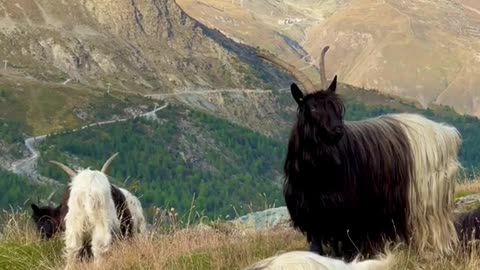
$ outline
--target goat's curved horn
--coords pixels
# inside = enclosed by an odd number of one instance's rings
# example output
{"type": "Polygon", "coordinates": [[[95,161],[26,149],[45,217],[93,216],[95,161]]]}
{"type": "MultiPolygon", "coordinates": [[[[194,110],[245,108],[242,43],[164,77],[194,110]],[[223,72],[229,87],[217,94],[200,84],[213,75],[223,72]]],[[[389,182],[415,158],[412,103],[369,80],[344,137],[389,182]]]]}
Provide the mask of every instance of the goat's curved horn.
{"type": "Polygon", "coordinates": [[[264,50],[257,50],[257,55],[258,57],[266,60],[282,68],[289,72],[298,82],[303,88],[306,92],[311,92],[315,91],[315,87],[314,85],[308,77],[293,66],[286,62],[276,57],[272,54],[264,50]]]}
{"type": "Polygon", "coordinates": [[[26,199],[23,203],[24,207],[30,200],[31,202],[31,198],[27,198],[29,199],[26,199]]]}
{"type": "Polygon", "coordinates": [[[101,170],[101,172],[106,174],[106,173],[108,170],[110,165],[114,159],[119,154],[118,152],[114,154],[104,163],[104,164],[101,170]]]}
{"type": "Polygon", "coordinates": [[[50,202],[56,192],[57,191],[53,191],[47,198],[47,202],[50,202]]]}
{"type": "Polygon", "coordinates": [[[61,163],[56,161],[50,160],[49,162],[56,165],[62,169],[70,178],[72,178],[77,174],[72,169],[65,165],[61,163]]]}
{"type": "Polygon", "coordinates": [[[328,85],[326,77],[325,60],[325,55],[329,48],[329,46],[325,46],[322,50],[320,58],[319,69],[320,67],[320,74],[321,84],[322,90],[325,90],[328,86],[328,85]]]}

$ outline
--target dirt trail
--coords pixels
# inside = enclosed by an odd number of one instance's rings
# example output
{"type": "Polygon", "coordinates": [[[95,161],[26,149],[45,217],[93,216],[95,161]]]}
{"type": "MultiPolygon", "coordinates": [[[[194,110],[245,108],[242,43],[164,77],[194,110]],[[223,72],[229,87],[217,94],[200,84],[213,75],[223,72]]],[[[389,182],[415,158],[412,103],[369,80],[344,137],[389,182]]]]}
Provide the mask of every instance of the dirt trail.
{"type": "MultiPolygon", "coordinates": [[[[35,147],[37,144],[46,139],[47,136],[51,135],[55,135],[67,133],[66,131],[59,133],[54,133],[42,135],[25,139],[25,145],[30,152],[30,156],[13,162],[10,169],[13,172],[17,174],[29,176],[33,179],[45,179],[38,174],[35,169],[38,160],[40,156],[40,153],[35,147]]],[[[152,110],[136,116],[114,120],[102,121],[97,122],[90,124],[68,131],[69,132],[76,132],[83,129],[95,126],[99,126],[122,122],[140,117],[151,117],[155,115],[155,113],[167,107],[169,103],[165,103],[162,107],[156,107],[152,110]]]]}

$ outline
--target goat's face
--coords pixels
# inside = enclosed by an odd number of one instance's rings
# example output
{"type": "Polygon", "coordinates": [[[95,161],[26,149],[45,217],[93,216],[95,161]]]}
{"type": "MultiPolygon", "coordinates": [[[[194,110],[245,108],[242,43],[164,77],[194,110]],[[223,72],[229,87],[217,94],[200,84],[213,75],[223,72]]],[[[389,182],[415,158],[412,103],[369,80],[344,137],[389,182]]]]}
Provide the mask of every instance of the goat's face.
{"type": "Polygon", "coordinates": [[[35,204],[31,204],[32,210],[33,210],[32,217],[37,227],[37,229],[41,234],[42,238],[49,239],[53,237],[60,227],[60,209],[61,205],[57,207],[45,206],[47,207],[39,207],[35,204]]]}
{"type": "Polygon", "coordinates": [[[336,75],[335,77],[330,85],[327,89],[304,95],[296,84],[291,84],[291,93],[298,105],[298,116],[302,123],[304,129],[309,133],[305,136],[313,136],[314,140],[319,140],[323,143],[330,145],[336,144],[344,135],[344,125],[343,118],[345,109],[342,102],[335,92],[336,88],[336,75]]]}

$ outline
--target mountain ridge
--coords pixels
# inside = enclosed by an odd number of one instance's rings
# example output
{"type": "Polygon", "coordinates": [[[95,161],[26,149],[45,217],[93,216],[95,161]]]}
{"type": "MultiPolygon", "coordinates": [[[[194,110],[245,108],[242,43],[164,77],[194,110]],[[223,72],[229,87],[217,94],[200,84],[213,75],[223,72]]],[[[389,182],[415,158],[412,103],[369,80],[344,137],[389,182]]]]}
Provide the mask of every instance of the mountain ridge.
{"type": "Polygon", "coordinates": [[[87,86],[104,87],[109,80],[114,88],[129,90],[133,92],[160,91],[181,87],[196,86],[237,87],[245,85],[261,85],[273,83],[286,77],[273,68],[256,61],[248,51],[253,49],[245,45],[235,43],[226,37],[216,33],[189,16],[171,0],[138,1],[122,2],[88,0],[81,3],[71,0],[65,0],[57,5],[46,2],[33,4],[26,0],[15,3],[5,3],[0,6],[4,16],[2,21],[6,22],[0,30],[0,40],[4,46],[0,56],[9,61],[11,67],[37,77],[46,78],[49,73],[62,77],[70,77],[87,86]],[[252,76],[248,80],[245,75],[252,76]]]}
{"type": "MultiPolygon", "coordinates": [[[[188,15],[172,0],[140,0],[121,2],[88,0],[84,1],[66,0],[56,3],[44,1],[21,0],[16,2],[0,2],[0,59],[7,59],[7,68],[0,69],[0,90],[6,95],[0,98],[0,104],[9,105],[0,107],[0,118],[13,120],[23,124],[26,132],[31,135],[40,135],[63,129],[70,129],[97,120],[93,116],[98,110],[108,111],[98,106],[107,104],[101,95],[114,93],[124,99],[134,100],[130,105],[152,103],[139,97],[148,94],[177,93],[185,90],[194,91],[201,89],[246,89],[276,88],[289,82],[289,74],[257,58],[253,47],[235,42],[214,29],[210,29],[188,15]]],[[[200,93],[192,98],[174,97],[175,102],[222,104],[222,96],[217,94],[207,95],[200,93]]],[[[270,101],[248,92],[244,98],[246,106],[264,101],[270,105],[270,101]]],[[[223,113],[232,115],[228,107],[223,113]]],[[[113,102],[119,104],[125,101],[113,102]]]]}
{"type": "Polygon", "coordinates": [[[304,70],[312,80],[318,81],[318,73],[311,66],[317,64],[322,47],[327,45],[331,47],[327,60],[327,78],[338,73],[340,81],[363,88],[374,88],[387,93],[418,101],[424,108],[435,105],[444,105],[453,107],[457,112],[480,116],[480,92],[476,86],[480,83],[477,75],[480,50],[480,4],[470,0],[415,1],[409,0],[396,1],[386,0],[310,1],[312,0],[296,1],[285,0],[247,1],[178,0],[180,6],[193,17],[211,27],[220,29],[227,34],[242,40],[247,43],[272,51],[298,68],[304,70]],[[307,53],[301,54],[281,38],[281,35],[287,36],[300,44],[307,53]]]}

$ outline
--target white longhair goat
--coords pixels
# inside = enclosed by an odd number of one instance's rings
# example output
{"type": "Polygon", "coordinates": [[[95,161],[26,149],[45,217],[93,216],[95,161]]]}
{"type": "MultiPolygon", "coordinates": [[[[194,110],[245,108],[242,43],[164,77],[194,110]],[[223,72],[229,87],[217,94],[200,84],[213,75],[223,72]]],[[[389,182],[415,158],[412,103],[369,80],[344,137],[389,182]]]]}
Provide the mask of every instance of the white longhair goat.
{"type": "Polygon", "coordinates": [[[76,173],[71,169],[61,163],[53,162],[61,167],[71,178],[69,199],[67,203],[68,207],[68,211],[65,217],[65,256],[67,261],[66,268],[70,268],[76,260],[86,248],[89,241],[91,245],[91,250],[95,263],[99,262],[104,254],[108,251],[115,236],[121,234],[121,219],[117,216],[117,211],[112,193],[112,186],[109,181],[106,172],[111,163],[118,153],[116,153],[107,160],[100,171],[87,168],[76,173]]]}
{"type": "MultiPolygon", "coordinates": [[[[146,231],[146,220],[143,213],[143,209],[140,200],[126,189],[118,187],[110,183],[111,193],[116,209],[117,216],[120,221],[120,228],[122,238],[134,237],[138,235],[143,235],[146,231]]],[[[61,202],[59,206],[55,206],[49,205],[45,207],[40,207],[32,203],[32,208],[33,212],[32,217],[36,224],[38,229],[46,239],[50,239],[57,233],[65,230],[65,217],[69,210],[68,203],[71,191],[71,185],[65,191],[61,202]]],[[[58,166],[69,175],[72,180],[77,174],[74,170],[63,164],[56,161],[49,161],[58,166]]],[[[91,255],[90,245],[86,245],[86,254],[81,255],[91,255]]],[[[47,201],[49,201],[54,193],[52,193],[47,201]]],[[[110,160],[118,154],[117,152],[110,160]]],[[[106,173],[106,171],[101,172],[106,173]]]]}
{"type": "Polygon", "coordinates": [[[388,255],[383,258],[360,261],[355,260],[349,263],[347,263],[341,260],[322,256],[312,252],[306,251],[292,251],[268,258],[254,264],[244,269],[245,270],[389,270],[392,266],[392,255],[388,255]]]}

